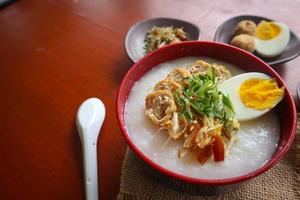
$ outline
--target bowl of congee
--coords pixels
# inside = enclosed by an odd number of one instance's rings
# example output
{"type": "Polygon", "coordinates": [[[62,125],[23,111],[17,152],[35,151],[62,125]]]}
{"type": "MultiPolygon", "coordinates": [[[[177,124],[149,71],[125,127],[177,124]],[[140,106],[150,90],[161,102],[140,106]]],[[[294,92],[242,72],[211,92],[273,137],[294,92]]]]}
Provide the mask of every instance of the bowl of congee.
{"type": "Polygon", "coordinates": [[[222,185],[239,183],[257,176],[267,171],[283,158],[291,145],[295,135],[296,123],[296,111],[293,99],[284,81],[269,65],[250,53],[235,47],[219,43],[200,41],[190,41],[166,46],[148,54],[132,66],[123,79],[117,97],[117,117],[122,133],[131,149],[143,160],[156,170],[168,176],[185,182],[204,185],[222,185]]]}

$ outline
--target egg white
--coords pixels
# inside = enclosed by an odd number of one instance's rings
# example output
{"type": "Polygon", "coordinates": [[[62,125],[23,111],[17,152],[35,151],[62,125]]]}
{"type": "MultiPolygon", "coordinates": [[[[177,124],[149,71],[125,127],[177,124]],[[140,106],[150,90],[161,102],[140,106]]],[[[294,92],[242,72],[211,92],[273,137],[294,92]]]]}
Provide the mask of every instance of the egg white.
{"type": "Polygon", "coordinates": [[[257,78],[262,79],[271,79],[271,77],[265,74],[256,72],[248,72],[250,73],[245,73],[237,75],[229,79],[228,79],[219,85],[219,90],[224,94],[229,96],[232,102],[236,115],[236,116],[239,121],[244,121],[253,119],[258,117],[264,114],[270,110],[269,108],[264,110],[256,110],[252,108],[246,106],[242,101],[239,94],[239,89],[241,84],[245,81],[249,79],[257,78]]]}
{"type": "Polygon", "coordinates": [[[272,22],[275,24],[279,26],[281,30],[281,31],[278,36],[269,40],[262,40],[256,37],[253,39],[255,39],[256,51],[259,54],[265,57],[270,57],[268,58],[274,57],[282,53],[288,44],[290,39],[290,31],[287,25],[277,22],[272,22]]]}

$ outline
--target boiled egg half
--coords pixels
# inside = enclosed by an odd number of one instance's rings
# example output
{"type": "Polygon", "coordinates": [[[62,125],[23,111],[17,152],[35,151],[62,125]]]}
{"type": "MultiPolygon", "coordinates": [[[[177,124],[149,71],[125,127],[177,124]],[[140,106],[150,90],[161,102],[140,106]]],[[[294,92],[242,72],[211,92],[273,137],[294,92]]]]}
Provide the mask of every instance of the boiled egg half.
{"type": "Polygon", "coordinates": [[[237,75],[225,81],[219,85],[219,90],[224,94],[229,96],[232,102],[236,115],[237,119],[241,121],[250,120],[258,117],[266,113],[280,102],[284,96],[284,87],[279,88],[275,80],[269,76],[265,74],[256,72],[250,72],[237,75]]]}
{"type": "Polygon", "coordinates": [[[274,57],[282,53],[288,44],[290,39],[290,31],[287,25],[284,24],[279,22],[273,22],[261,21],[258,25],[255,32],[255,38],[256,52],[262,56],[265,57],[270,57],[268,58],[274,57]]]}

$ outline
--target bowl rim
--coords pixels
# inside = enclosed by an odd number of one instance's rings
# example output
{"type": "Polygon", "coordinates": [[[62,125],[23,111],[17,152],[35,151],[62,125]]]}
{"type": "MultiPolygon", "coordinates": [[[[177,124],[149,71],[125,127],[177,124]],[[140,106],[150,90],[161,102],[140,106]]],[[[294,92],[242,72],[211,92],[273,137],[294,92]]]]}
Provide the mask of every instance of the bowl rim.
{"type": "Polygon", "coordinates": [[[136,59],[133,55],[129,49],[130,44],[129,39],[133,32],[135,31],[136,27],[149,23],[151,21],[163,20],[176,21],[181,23],[186,24],[196,29],[198,35],[197,40],[189,40],[192,41],[198,41],[201,39],[202,35],[201,29],[195,24],[191,22],[180,19],[167,17],[156,17],[154,18],[146,18],[142,20],[138,21],[130,27],[125,36],[125,46],[124,44],[125,51],[128,57],[135,63],[144,57],[149,54],[149,53],[145,55],[140,58],[136,59]]]}
{"type": "Polygon", "coordinates": [[[259,58],[252,54],[236,47],[231,46],[227,44],[208,41],[187,41],[180,43],[166,46],[159,49],[146,55],[133,65],[126,74],[122,80],[121,84],[118,90],[116,101],[116,112],[117,116],[118,124],[125,139],[128,144],[133,151],[144,161],[159,172],[171,177],[181,180],[185,182],[194,184],[211,185],[222,185],[233,184],[248,180],[261,174],[268,170],[278,162],[286,154],[292,143],[294,139],[296,130],[296,121],[297,117],[296,108],[292,97],[290,92],[285,83],[275,70],[266,63],[259,58]],[[160,165],[152,160],[139,149],[130,138],[129,134],[126,129],[124,120],[122,119],[125,113],[120,111],[122,110],[119,102],[121,97],[121,92],[125,86],[129,74],[145,60],[155,54],[159,54],[169,48],[173,48],[176,46],[184,45],[188,43],[194,45],[201,44],[221,46],[227,48],[231,48],[238,51],[246,56],[250,56],[258,62],[266,66],[266,69],[274,73],[276,78],[280,80],[283,84],[286,90],[285,94],[285,98],[287,98],[287,103],[292,110],[291,117],[292,124],[290,136],[282,148],[275,150],[280,152],[275,155],[269,161],[261,166],[255,170],[243,175],[229,178],[219,179],[211,179],[197,178],[183,175],[170,170],[160,165]]]}

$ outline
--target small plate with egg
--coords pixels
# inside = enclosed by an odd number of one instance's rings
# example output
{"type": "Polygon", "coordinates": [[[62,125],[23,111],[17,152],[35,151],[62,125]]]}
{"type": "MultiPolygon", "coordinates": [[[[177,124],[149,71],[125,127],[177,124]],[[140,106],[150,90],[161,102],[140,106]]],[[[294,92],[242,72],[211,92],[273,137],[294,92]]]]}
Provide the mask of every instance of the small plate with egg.
{"type": "Polygon", "coordinates": [[[229,44],[243,49],[254,54],[266,62],[270,65],[275,65],[284,63],[289,61],[295,58],[300,55],[300,41],[298,37],[286,24],[263,17],[250,15],[241,15],[229,19],[219,26],[215,34],[214,39],[215,42],[219,42],[229,44]]]}

